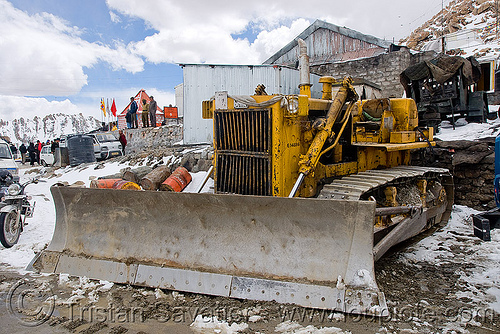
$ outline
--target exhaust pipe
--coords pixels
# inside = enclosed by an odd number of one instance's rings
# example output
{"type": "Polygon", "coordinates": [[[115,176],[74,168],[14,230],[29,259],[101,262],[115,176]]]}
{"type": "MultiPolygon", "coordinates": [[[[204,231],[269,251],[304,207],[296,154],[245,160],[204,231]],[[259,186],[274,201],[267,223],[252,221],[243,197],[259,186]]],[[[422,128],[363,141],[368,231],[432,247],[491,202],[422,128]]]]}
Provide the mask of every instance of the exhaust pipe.
{"type": "Polygon", "coordinates": [[[309,64],[309,58],[307,54],[307,47],[305,41],[299,38],[298,40],[299,52],[299,67],[300,83],[299,85],[300,95],[307,95],[310,99],[311,95],[310,73],[309,64]]]}

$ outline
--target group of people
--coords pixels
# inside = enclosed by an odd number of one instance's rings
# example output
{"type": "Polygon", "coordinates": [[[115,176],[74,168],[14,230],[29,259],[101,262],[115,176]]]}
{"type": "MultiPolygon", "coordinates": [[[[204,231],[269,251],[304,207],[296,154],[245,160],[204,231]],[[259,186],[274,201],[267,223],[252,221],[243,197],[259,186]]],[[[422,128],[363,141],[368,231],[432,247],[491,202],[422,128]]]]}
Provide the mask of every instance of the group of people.
{"type": "Polygon", "coordinates": [[[117,126],[117,122],[110,122],[109,124],[105,122],[102,122],[101,125],[100,131],[116,131],[118,129],[117,126]]]}
{"type": "MultiPolygon", "coordinates": [[[[142,99],[142,121],[143,127],[156,127],[156,120],[157,102],[155,101],[153,96],[150,96],[149,104],[146,99],[142,99]]],[[[127,128],[138,128],[138,120],[137,116],[138,106],[133,96],[129,99],[131,100],[130,107],[125,117],[126,118],[127,128]]]]}
{"type": "MultiPolygon", "coordinates": [[[[23,142],[19,148],[19,150],[21,157],[22,164],[26,164],[25,163],[29,155],[30,165],[33,167],[36,161],[40,166],[40,153],[42,149],[45,145],[50,145],[51,149],[51,153],[54,154],[56,150],[59,146],[59,138],[57,138],[52,141],[48,140],[45,144],[39,140],[37,140],[36,144],[31,141],[27,147],[23,142]]],[[[15,154],[17,153],[17,148],[12,144],[11,149],[12,153],[15,154]]]]}

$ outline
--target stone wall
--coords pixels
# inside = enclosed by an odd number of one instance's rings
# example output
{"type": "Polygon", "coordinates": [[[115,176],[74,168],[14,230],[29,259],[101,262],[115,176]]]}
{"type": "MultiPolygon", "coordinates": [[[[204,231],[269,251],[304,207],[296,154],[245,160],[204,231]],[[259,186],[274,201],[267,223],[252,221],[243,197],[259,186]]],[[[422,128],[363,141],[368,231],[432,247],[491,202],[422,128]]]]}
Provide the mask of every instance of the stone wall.
{"type": "Polygon", "coordinates": [[[382,97],[402,97],[403,93],[403,87],[400,82],[400,75],[407,67],[432,58],[436,56],[435,51],[412,54],[407,48],[402,50],[388,53],[373,57],[357,59],[357,60],[311,66],[311,72],[320,75],[328,75],[337,78],[348,76],[355,78],[362,78],[381,86],[382,90],[382,97]]]}
{"type": "Polygon", "coordinates": [[[127,141],[125,154],[132,154],[150,150],[159,147],[167,147],[172,146],[177,143],[181,143],[183,138],[183,128],[182,124],[172,124],[159,127],[151,128],[125,129],[124,131],[127,141]]]}
{"type": "MultiPolygon", "coordinates": [[[[500,91],[494,91],[496,92],[487,93],[488,99],[488,104],[491,105],[499,105],[500,103],[500,91]]],[[[497,74],[500,75],[500,73],[497,74]]]]}
{"type": "Polygon", "coordinates": [[[437,141],[432,154],[430,149],[415,151],[412,157],[412,164],[417,165],[440,167],[446,168],[450,170],[454,178],[455,192],[455,204],[464,205],[482,211],[495,207],[493,182],[494,178],[494,161],[495,157],[494,152],[495,138],[491,137],[475,141],[437,141]]]}

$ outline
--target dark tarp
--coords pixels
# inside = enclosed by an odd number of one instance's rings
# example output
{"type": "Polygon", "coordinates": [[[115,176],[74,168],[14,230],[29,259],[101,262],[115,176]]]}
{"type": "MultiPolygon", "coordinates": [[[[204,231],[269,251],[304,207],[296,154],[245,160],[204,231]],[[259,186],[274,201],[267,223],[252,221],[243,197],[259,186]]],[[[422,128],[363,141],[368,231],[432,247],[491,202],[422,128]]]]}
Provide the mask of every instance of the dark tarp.
{"type": "Polygon", "coordinates": [[[412,95],[409,86],[412,81],[430,78],[434,78],[438,83],[442,84],[455,74],[462,67],[463,79],[466,86],[470,85],[478,81],[481,75],[480,65],[475,58],[471,56],[466,59],[459,56],[450,56],[442,54],[428,61],[422,62],[407,68],[400,75],[400,79],[401,83],[405,89],[408,98],[412,95]]]}

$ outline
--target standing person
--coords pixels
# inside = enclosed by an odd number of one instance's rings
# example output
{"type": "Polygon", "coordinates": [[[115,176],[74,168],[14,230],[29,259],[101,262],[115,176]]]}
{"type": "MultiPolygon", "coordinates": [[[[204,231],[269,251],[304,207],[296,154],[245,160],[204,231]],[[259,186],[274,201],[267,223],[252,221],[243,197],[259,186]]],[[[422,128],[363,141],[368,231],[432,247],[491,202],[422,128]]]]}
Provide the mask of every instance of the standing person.
{"type": "Polygon", "coordinates": [[[30,142],[28,149],[30,160],[30,165],[33,167],[36,159],[36,153],[37,149],[36,149],[34,144],[32,143],[34,142],[30,142]]]}
{"type": "Polygon", "coordinates": [[[125,114],[126,124],[128,129],[132,128],[132,115],[130,111],[131,110],[127,111],[126,116],[125,114]]]}
{"type": "Polygon", "coordinates": [[[60,139],[58,138],[54,139],[54,140],[51,145],[51,153],[53,154],[54,158],[54,164],[56,161],[56,156],[55,151],[56,153],[57,148],[59,148],[59,143],[60,139]]]}
{"type": "Polygon", "coordinates": [[[22,144],[19,148],[19,150],[21,154],[22,164],[24,165],[26,161],[26,155],[28,151],[28,150],[24,143],[22,143],[22,144]]]}
{"type": "Polygon", "coordinates": [[[149,114],[148,116],[149,108],[149,103],[148,105],[146,99],[143,99],[142,102],[142,121],[143,127],[149,127],[149,114]]]}
{"type": "Polygon", "coordinates": [[[56,150],[59,146],[59,138],[58,138],[54,139],[54,140],[51,145],[51,153],[54,154],[56,150]]]}
{"type": "Polygon", "coordinates": [[[130,98],[131,102],[130,107],[131,118],[132,128],[138,128],[138,124],[137,115],[138,106],[135,100],[134,101],[134,97],[132,97],[130,98]]]}
{"type": "Polygon", "coordinates": [[[13,144],[10,145],[11,152],[15,160],[16,156],[17,158],[17,153],[18,151],[15,145],[13,144]]]}
{"type": "Polygon", "coordinates": [[[156,127],[156,116],[157,106],[157,102],[155,101],[153,96],[150,96],[149,110],[150,122],[152,127],[156,127]]]}
{"type": "Polygon", "coordinates": [[[127,144],[127,141],[125,136],[122,130],[119,130],[119,140],[122,146],[122,152],[124,156],[125,154],[125,148],[127,144]]]}
{"type": "Polygon", "coordinates": [[[37,140],[36,149],[36,160],[40,166],[40,153],[42,149],[43,145],[39,140],[37,140]]]}

